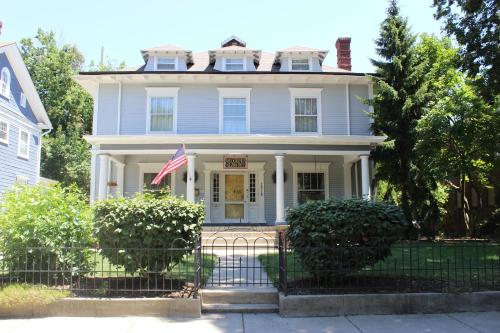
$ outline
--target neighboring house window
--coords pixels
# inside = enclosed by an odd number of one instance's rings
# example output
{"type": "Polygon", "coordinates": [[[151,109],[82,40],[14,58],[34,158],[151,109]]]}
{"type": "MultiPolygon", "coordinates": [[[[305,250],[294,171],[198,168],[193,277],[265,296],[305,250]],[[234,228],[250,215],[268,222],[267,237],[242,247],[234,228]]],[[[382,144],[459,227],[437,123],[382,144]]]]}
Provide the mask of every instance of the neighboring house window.
{"type": "Polygon", "coordinates": [[[148,95],[148,106],[147,133],[175,133],[176,131],[177,96],[178,88],[146,88],[148,95]]]}
{"type": "Polygon", "coordinates": [[[172,70],[176,70],[176,59],[174,58],[165,58],[159,57],[161,58],[157,58],[157,70],[165,70],[167,71],[172,70]]]}
{"type": "Polygon", "coordinates": [[[329,198],[329,167],[330,163],[326,162],[292,162],[294,194],[294,204],[301,204],[311,200],[324,200],[329,198]]]}
{"type": "Polygon", "coordinates": [[[0,94],[4,96],[5,97],[10,98],[10,87],[11,79],[10,72],[8,68],[4,67],[1,72],[0,75],[0,94]]]}
{"type": "Polygon", "coordinates": [[[309,59],[292,59],[291,62],[291,70],[294,71],[309,71],[310,69],[310,64],[309,59]]]}
{"type": "Polygon", "coordinates": [[[220,102],[220,133],[228,134],[249,133],[249,106],[250,92],[251,88],[219,88],[220,102]]]}
{"type": "Polygon", "coordinates": [[[8,144],[9,138],[9,125],[7,122],[0,120],[0,143],[7,144],[8,144]]]}
{"type": "Polygon", "coordinates": [[[22,130],[21,129],[19,133],[19,137],[18,156],[27,159],[29,158],[29,136],[30,136],[28,132],[22,130]]]}
{"type": "Polygon", "coordinates": [[[151,191],[158,191],[167,189],[171,189],[172,182],[171,180],[172,178],[171,174],[167,174],[162,180],[160,184],[157,185],[153,185],[152,182],[156,176],[158,174],[156,173],[148,173],[150,172],[142,174],[144,175],[143,180],[144,178],[143,185],[143,189],[151,191]]]}
{"type": "Polygon", "coordinates": [[[22,91],[20,94],[20,106],[24,108],[26,108],[26,102],[27,102],[25,94],[22,91]]]}
{"type": "Polygon", "coordinates": [[[303,89],[297,88],[289,88],[292,100],[291,102],[292,108],[292,133],[301,134],[310,134],[314,133],[321,134],[321,89],[313,88],[307,88],[303,89]]]}
{"type": "Polygon", "coordinates": [[[225,58],[225,62],[224,65],[225,65],[224,69],[227,71],[245,71],[244,60],[243,58],[225,58]]]}

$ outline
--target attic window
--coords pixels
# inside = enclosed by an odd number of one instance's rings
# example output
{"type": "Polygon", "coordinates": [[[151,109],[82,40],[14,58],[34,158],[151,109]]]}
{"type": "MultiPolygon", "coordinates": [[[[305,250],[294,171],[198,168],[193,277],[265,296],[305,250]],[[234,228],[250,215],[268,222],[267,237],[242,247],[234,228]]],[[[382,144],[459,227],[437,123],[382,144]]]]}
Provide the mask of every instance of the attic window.
{"type": "Polygon", "coordinates": [[[291,70],[294,71],[309,71],[310,69],[309,59],[305,58],[307,59],[292,59],[291,62],[291,70]]]}
{"type": "Polygon", "coordinates": [[[242,58],[226,58],[225,61],[224,65],[224,69],[227,71],[244,71],[244,59],[242,58]]]}
{"type": "Polygon", "coordinates": [[[157,67],[156,65],[157,70],[165,70],[167,71],[172,70],[176,70],[176,59],[174,58],[170,58],[160,57],[162,58],[157,58],[157,67]]]}
{"type": "Polygon", "coordinates": [[[0,78],[0,94],[4,96],[5,97],[10,98],[10,88],[11,78],[9,69],[7,67],[3,67],[1,71],[0,78]]]}

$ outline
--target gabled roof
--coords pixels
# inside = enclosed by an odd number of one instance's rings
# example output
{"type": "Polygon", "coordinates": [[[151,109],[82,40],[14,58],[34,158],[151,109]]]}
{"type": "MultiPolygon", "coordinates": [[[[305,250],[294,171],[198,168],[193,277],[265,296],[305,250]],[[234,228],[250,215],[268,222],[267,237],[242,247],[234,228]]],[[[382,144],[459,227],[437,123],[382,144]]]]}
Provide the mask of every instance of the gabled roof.
{"type": "Polygon", "coordinates": [[[185,49],[179,46],[170,44],[164,44],[166,45],[162,45],[141,50],[141,54],[142,54],[144,60],[147,61],[151,53],[152,54],[173,54],[180,55],[178,54],[185,56],[186,58],[187,63],[191,63],[193,62],[192,55],[192,51],[188,50],[185,49]]]}
{"type": "Polygon", "coordinates": [[[22,58],[22,56],[15,42],[0,42],[0,52],[4,52],[6,55],[17,79],[31,107],[32,111],[36,118],[40,127],[44,129],[51,129],[52,125],[45,109],[42,103],[26,66],[22,58]]]}

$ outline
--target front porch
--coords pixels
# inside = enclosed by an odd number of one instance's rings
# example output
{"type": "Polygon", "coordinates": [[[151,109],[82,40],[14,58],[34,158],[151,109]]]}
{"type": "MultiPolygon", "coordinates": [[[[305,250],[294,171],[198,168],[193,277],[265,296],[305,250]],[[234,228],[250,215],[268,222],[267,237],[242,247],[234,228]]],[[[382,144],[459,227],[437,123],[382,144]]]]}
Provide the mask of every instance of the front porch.
{"type": "Polygon", "coordinates": [[[371,194],[370,181],[372,176],[371,165],[368,158],[370,146],[297,146],[292,149],[280,145],[281,149],[245,149],[245,145],[239,145],[237,149],[225,149],[219,144],[210,149],[201,148],[191,145],[186,147],[188,163],[166,177],[160,187],[151,187],[151,181],[159,170],[163,167],[175,152],[174,147],[153,153],[149,150],[133,149],[123,149],[118,145],[113,145],[115,149],[101,149],[93,151],[91,200],[99,200],[111,195],[122,195],[129,196],[144,189],[155,190],[168,186],[174,195],[184,196],[188,200],[205,203],[206,209],[205,225],[222,226],[262,226],[286,224],[285,217],[285,209],[309,200],[324,199],[335,197],[362,197],[369,198],[371,194]]]}

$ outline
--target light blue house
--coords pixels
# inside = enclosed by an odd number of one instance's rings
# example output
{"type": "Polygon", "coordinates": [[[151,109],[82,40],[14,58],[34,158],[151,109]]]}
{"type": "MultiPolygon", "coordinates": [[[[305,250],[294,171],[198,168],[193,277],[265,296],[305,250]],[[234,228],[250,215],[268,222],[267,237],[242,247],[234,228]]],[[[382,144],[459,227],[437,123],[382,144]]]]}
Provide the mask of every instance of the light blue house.
{"type": "Polygon", "coordinates": [[[35,88],[16,44],[0,42],[0,196],[7,189],[17,182],[29,184],[38,184],[40,176],[40,163],[41,141],[43,134],[50,130],[52,126],[35,88]]]}
{"type": "Polygon", "coordinates": [[[299,46],[292,47],[275,52],[266,52],[248,47],[241,39],[233,36],[222,42],[221,47],[197,53],[176,46],[168,45],[141,50],[144,65],[135,70],[104,72],[81,72],[76,79],[94,98],[94,115],[93,134],[85,138],[92,146],[91,201],[119,194],[130,195],[151,186],[151,180],[181,145],[185,143],[188,164],[165,179],[163,186],[169,186],[176,195],[183,195],[189,200],[206,202],[206,224],[261,224],[272,225],[285,223],[285,208],[309,200],[337,197],[370,197],[371,164],[367,156],[373,147],[385,139],[371,134],[370,108],[361,102],[359,97],[369,98],[372,94],[372,83],[368,75],[351,71],[350,54],[350,37],[337,40],[337,68],[322,64],[329,51],[299,46]]]}

